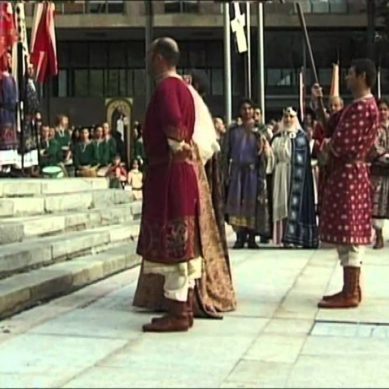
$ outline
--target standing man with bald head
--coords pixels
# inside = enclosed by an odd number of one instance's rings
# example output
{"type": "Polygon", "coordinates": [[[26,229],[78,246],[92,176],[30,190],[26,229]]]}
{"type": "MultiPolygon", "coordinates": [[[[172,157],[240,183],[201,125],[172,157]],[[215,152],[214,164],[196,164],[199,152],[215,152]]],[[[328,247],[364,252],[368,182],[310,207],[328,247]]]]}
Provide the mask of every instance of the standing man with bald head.
{"type": "Polygon", "coordinates": [[[199,206],[199,192],[196,173],[194,167],[193,135],[195,122],[195,107],[191,92],[176,71],[180,53],[177,43],[170,38],[159,38],[153,42],[147,57],[150,71],[157,84],[146,114],[143,133],[145,151],[148,159],[147,173],[144,187],[142,217],[137,253],[143,257],[143,270],[145,274],[159,274],[164,276],[164,294],[167,304],[167,315],[161,318],[153,319],[151,323],[143,326],[143,331],[152,332],[186,331],[193,325],[193,314],[192,305],[195,280],[201,278],[202,264],[198,224],[199,206]]]}

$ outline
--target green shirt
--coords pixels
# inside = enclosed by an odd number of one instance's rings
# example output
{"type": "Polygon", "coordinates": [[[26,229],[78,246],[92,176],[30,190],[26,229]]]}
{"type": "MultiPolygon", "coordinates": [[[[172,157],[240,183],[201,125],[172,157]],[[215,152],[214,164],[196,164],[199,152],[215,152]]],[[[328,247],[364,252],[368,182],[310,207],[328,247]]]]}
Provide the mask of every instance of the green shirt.
{"type": "Polygon", "coordinates": [[[69,147],[71,142],[71,135],[69,131],[65,131],[63,132],[65,133],[61,134],[57,131],[56,132],[55,139],[59,144],[61,148],[64,147],[69,147]]]}
{"type": "Polygon", "coordinates": [[[58,142],[54,139],[51,139],[47,141],[42,140],[40,144],[40,149],[42,152],[41,159],[41,163],[42,167],[57,165],[61,162],[62,162],[63,156],[62,150],[58,142]]]}
{"type": "Polygon", "coordinates": [[[97,157],[97,161],[100,166],[106,166],[110,164],[112,159],[111,157],[110,159],[110,152],[108,143],[105,141],[94,141],[93,143],[95,148],[95,152],[97,157]]]}
{"type": "Polygon", "coordinates": [[[96,148],[93,142],[88,143],[86,144],[82,142],[79,143],[75,145],[73,162],[76,169],[82,166],[90,165],[91,166],[96,166],[98,162],[98,160],[96,152],[96,148]]]}

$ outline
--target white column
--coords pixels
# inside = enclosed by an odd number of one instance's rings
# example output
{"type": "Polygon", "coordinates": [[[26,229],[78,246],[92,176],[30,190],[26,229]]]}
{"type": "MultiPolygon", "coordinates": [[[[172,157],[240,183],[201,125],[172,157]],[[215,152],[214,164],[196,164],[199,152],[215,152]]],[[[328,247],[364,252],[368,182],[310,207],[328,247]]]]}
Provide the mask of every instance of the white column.
{"type": "Polygon", "coordinates": [[[258,77],[258,102],[260,106],[262,112],[263,122],[265,122],[265,80],[264,57],[264,23],[263,6],[263,2],[258,2],[258,8],[257,13],[258,23],[257,21],[258,29],[258,77]]]}
{"type": "Polygon", "coordinates": [[[224,29],[224,84],[225,106],[225,116],[226,124],[229,125],[232,120],[232,83],[231,60],[231,54],[230,17],[230,7],[229,3],[223,3],[224,29]]]}

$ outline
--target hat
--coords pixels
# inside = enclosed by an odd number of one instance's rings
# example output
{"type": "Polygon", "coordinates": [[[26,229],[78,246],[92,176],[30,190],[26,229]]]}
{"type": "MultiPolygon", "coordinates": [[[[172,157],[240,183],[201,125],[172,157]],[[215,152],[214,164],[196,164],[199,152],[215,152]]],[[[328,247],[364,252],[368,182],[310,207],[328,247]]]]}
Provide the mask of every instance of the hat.
{"type": "Polygon", "coordinates": [[[294,107],[288,107],[283,110],[283,115],[290,115],[294,117],[297,116],[297,112],[292,108],[294,107]]]}

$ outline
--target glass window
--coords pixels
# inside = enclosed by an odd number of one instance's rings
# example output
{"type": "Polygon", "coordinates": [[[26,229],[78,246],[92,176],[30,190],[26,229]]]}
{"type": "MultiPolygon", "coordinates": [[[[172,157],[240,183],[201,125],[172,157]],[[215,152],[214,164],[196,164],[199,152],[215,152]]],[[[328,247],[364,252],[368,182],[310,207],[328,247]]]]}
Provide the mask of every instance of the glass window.
{"type": "Polygon", "coordinates": [[[108,46],[109,50],[108,62],[108,66],[111,68],[123,68],[127,67],[126,49],[126,45],[124,43],[120,42],[111,42],[108,46]]]}
{"type": "Polygon", "coordinates": [[[65,42],[58,42],[57,46],[58,60],[62,67],[68,67],[69,65],[69,45],[65,42]]]}
{"type": "Polygon", "coordinates": [[[194,44],[194,45],[189,48],[188,55],[188,63],[189,67],[202,67],[206,66],[206,52],[203,46],[203,45],[194,44]]]}
{"type": "Polygon", "coordinates": [[[164,9],[165,9],[165,13],[177,13],[181,12],[180,1],[172,0],[165,0],[164,9]]]}
{"type": "Polygon", "coordinates": [[[293,69],[268,69],[267,72],[267,85],[272,86],[287,86],[296,85],[296,77],[295,70],[293,69]]]}
{"type": "Polygon", "coordinates": [[[104,97],[104,73],[103,69],[91,69],[90,72],[90,96],[104,97]]]}
{"type": "Polygon", "coordinates": [[[329,11],[329,0],[311,0],[311,12],[314,13],[328,13],[329,11]]]}
{"type": "Polygon", "coordinates": [[[89,95],[88,80],[88,70],[84,69],[75,69],[74,72],[74,95],[83,97],[89,95]]]}
{"type": "Polygon", "coordinates": [[[104,0],[88,0],[88,3],[87,12],[94,13],[105,13],[106,11],[106,1],[104,0]]]}
{"type": "Polygon", "coordinates": [[[198,13],[199,11],[199,5],[197,0],[183,0],[182,3],[182,12],[189,13],[198,13]]]}
{"type": "Polygon", "coordinates": [[[89,54],[90,66],[93,68],[99,67],[103,68],[107,67],[107,44],[104,42],[90,42],[89,45],[89,54]]]}
{"type": "Polygon", "coordinates": [[[267,69],[267,84],[271,86],[279,85],[278,84],[278,83],[281,78],[281,70],[279,69],[267,69]]]}
{"type": "Polygon", "coordinates": [[[145,93],[145,87],[146,89],[145,80],[145,70],[143,69],[135,69],[133,70],[134,82],[134,95],[137,96],[143,96],[145,93]]]}
{"type": "Polygon", "coordinates": [[[207,66],[215,67],[219,67],[223,66],[224,59],[223,54],[223,46],[222,42],[210,42],[207,46],[207,66]]]}
{"type": "Polygon", "coordinates": [[[326,86],[331,85],[332,73],[332,69],[328,68],[330,69],[319,69],[319,73],[318,76],[321,84],[326,86]]]}
{"type": "Polygon", "coordinates": [[[124,69],[120,69],[119,72],[119,83],[118,88],[119,96],[127,96],[127,89],[126,74],[126,70],[124,69]]]}
{"type": "Polygon", "coordinates": [[[215,96],[223,95],[224,91],[223,73],[223,69],[211,69],[211,93],[214,97],[215,96]]]}
{"type": "Polygon", "coordinates": [[[119,77],[120,77],[118,69],[111,69],[107,71],[106,70],[105,87],[105,93],[107,97],[114,97],[118,96],[119,92],[119,77]]]}
{"type": "Polygon", "coordinates": [[[198,13],[199,11],[199,7],[198,0],[165,0],[164,4],[165,8],[165,13],[198,13]]]}
{"type": "Polygon", "coordinates": [[[85,43],[72,43],[70,46],[70,53],[71,65],[74,67],[87,67],[88,65],[88,45],[85,43]]]}
{"type": "Polygon", "coordinates": [[[127,85],[127,96],[133,96],[134,94],[134,82],[133,75],[133,71],[132,69],[127,71],[127,81],[126,79],[127,85]]]}
{"type": "Polygon", "coordinates": [[[68,96],[67,85],[68,79],[67,74],[68,76],[67,70],[61,69],[58,74],[58,97],[66,97],[68,96]]]}
{"type": "Polygon", "coordinates": [[[140,67],[144,67],[145,65],[145,47],[143,42],[132,42],[131,45],[128,45],[127,50],[127,56],[128,66],[133,68],[140,67]]]}
{"type": "Polygon", "coordinates": [[[348,7],[347,0],[329,0],[330,8],[330,12],[333,13],[347,13],[348,11],[348,7]]]}
{"type": "Polygon", "coordinates": [[[108,13],[124,13],[124,0],[108,0],[107,4],[108,6],[108,13]]]}

